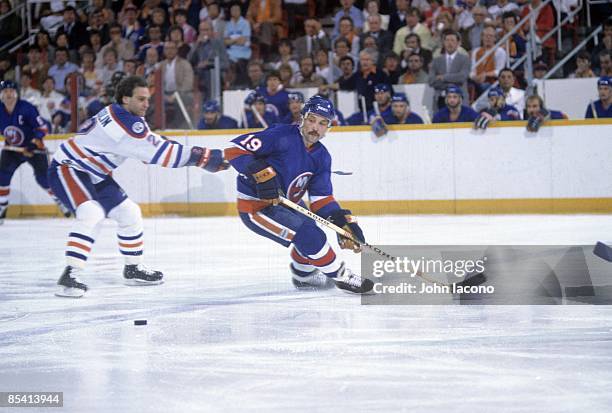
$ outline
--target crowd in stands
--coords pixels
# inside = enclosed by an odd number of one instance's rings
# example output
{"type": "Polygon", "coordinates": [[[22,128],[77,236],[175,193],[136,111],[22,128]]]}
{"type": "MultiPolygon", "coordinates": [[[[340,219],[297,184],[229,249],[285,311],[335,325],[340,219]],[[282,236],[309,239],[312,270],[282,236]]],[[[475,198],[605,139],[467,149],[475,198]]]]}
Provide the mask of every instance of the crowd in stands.
{"type": "MultiPolygon", "coordinates": [[[[53,0],[36,10],[33,20],[39,28],[31,42],[10,53],[0,54],[0,80],[19,80],[22,97],[36,105],[53,132],[65,132],[70,116],[67,80],[72,73],[77,75],[80,93],[78,105],[83,120],[111,101],[113,87],[122,75],[142,75],[154,89],[154,74],[161,68],[167,128],[186,128],[181,103],[192,111],[199,128],[259,127],[276,122],[296,122],[304,96],[291,89],[315,88],[326,97],[339,90],[354,91],[365,98],[365,113],[338,114],[336,124],[367,124],[380,116],[388,123],[423,123],[422,119],[412,112],[406,94],[393,93],[392,84],[427,84],[434,89],[434,122],[476,120],[480,115],[469,107],[481,94],[501,119],[527,119],[530,115],[526,67],[524,63],[508,68],[526,54],[529,26],[524,23],[500,48],[495,44],[520,24],[521,18],[540,6],[542,0],[348,0],[317,2],[310,0],[126,0],[122,1],[96,0],[81,2],[53,0]],[[214,100],[213,82],[216,68],[221,72],[221,89],[252,89],[246,100],[243,119],[233,120],[221,115],[220,103],[214,100]]],[[[570,78],[600,77],[598,88],[609,90],[612,73],[612,19],[607,19],[597,46],[590,44],[563,71],[562,76],[570,78]]],[[[575,7],[575,0],[556,0],[541,8],[536,20],[536,34],[541,40],[556,23],[557,7],[564,15],[575,7]]],[[[541,78],[560,58],[555,35],[538,43],[542,53],[533,66],[533,78],[541,78]]],[[[21,21],[15,14],[0,21],[0,45],[19,36],[21,21]]],[[[590,113],[600,117],[610,114],[610,96],[605,91],[590,113]]],[[[577,16],[562,28],[577,45],[581,16],[577,16]]],[[[8,0],[0,0],[0,14],[8,14],[14,5],[8,0]]],[[[533,106],[545,107],[541,99],[532,98],[533,106]]]]}

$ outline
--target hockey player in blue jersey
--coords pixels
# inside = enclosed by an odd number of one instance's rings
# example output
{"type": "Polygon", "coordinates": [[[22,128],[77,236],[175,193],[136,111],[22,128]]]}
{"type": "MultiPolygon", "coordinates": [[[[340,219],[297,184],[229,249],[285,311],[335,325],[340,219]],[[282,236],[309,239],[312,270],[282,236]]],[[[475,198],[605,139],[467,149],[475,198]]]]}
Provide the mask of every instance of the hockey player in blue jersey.
{"type": "Polygon", "coordinates": [[[261,86],[255,90],[265,98],[268,108],[275,110],[275,114],[279,120],[284,119],[288,112],[289,96],[289,91],[284,90],[279,71],[272,71],[266,75],[266,86],[261,86]]]}
{"type": "Polygon", "coordinates": [[[597,85],[599,100],[590,103],[586,111],[585,118],[612,118],[612,78],[607,76],[603,76],[598,79],[597,85]]]}
{"type": "Polygon", "coordinates": [[[432,123],[466,122],[473,122],[479,115],[470,107],[462,104],[463,96],[461,88],[454,86],[448,86],[446,90],[446,95],[445,100],[446,106],[438,111],[433,118],[432,123]]]}
{"type": "Polygon", "coordinates": [[[492,87],[487,93],[489,104],[489,106],[483,110],[474,122],[474,128],[485,130],[491,122],[498,121],[505,121],[520,120],[520,115],[518,110],[514,106],[506,104],[506,98],[503,90],[499,87],[492,87]]]}
{"type": "Polygon", "coordinates": [[[281,119],[280,123],[287,124],[297,124],[301,123],[301,113],[304,103],[304,95],[298,91],[293,92],[288,92],[288,104],[289,110],[285,117],[281,119]]]}
{"type": "Polygon", "coordinates": [[[278,118],[274,110],[267,107],[266,98],[258,92],[252,91],[247,97],[244,102],[245,104],[245,109],[246,125],[243,120],[242,127],[245,128],[264,128],[279,122],[278,118]]]}
{"type": "MultiPolygon", "coordinates": [[[[334,199],[331,181],[331,157],[326,148],[319,142],[326,134],[334,117],[334,109],[330,101],[316,94],[306,102],[302,111],[303,119],[300,125],[275,125],[263,131],[242,135],[232,140],[233,146],[225,150],[225,157],[239,173],[237,180],[239,216],[249,229],[286,247],[290,247],[292,281],[297,288],[328,288],[334,285],[343,290],[356,293],[366,293],[374,287],[371,280],[363,279],[351,271],[338,259],[325,234],[314,221],[294,211],[278,204],[281,193],[294,202],[300,203],[305,191],[309,194],[311,210],[320,216],[349,231],[358,239],[365,240],[362,231],[349,210],[343,209],[334,199]]],[[[338,236],[339,247],[359,252],[362,245],[338,236]]]]}
{"type": "Polygon", "coordinates": [[[391,99],[391,115],[386,120],[387,124],[422,124],[424,123],[420,116],[411,111],[408,99],[405,93],[398,92],[393,95],[391,99]]]}
{"type": "Polygon", "coordinates": [[[77,277],[84,267],[96,239],[102,220],[107,217],[117,222],[117,238],[119,250],[125,261],[123,275],[126,283],[133,285],[159,284],[164,281],[162,272],[149,270],[142,265],[144,240],[141,211],[138,205],[129,199],[125,192],[112,177],[112,171],[129,158],[151,164],[172,168],[195,166],[213,173],[230,167],[223,159],[222,151],[193,146],[189,147],[166,139],[150,130],[144,118],[149,105],[150,94],[145,79],[137,76],[129,76],[122,80],[117,87],[115,98],[117,102],[106,107],[84,124],[80,132],[63,143],[55,153],[48,171],[49,182],[54,192],[77,216],[69,235],[65,253],[66,267],[58,282],[60,288],[56,295],[70,297],[81,297],[88,289],[77,277]]]}
{"type": "MultiPolygon", "coordinates": [[[[390,86],[384,83],[380,83],[374,86],[374,105],[378,105],[378,110],[380,113],[380,117],[387,123],[392,114],[391,109],[391,95],[392,91],[390,86]]],[[[368,123],[372,124],[377,117],[379,116],[376,110],[374,108],[368,112],[368,123]]]]}
{"type": "Polygon", "coordinates": [[[526,129],[530,132],[537,132],[544,123],[549,120],[559,120],[568,119],[567,115],[560,111],[549,109],[545,107],[543,99],[538,95],[531,95],[526,100],[526,114],[527,124],[526,129]]]}
{"type": "Polygon", "coordinates": [[[211,100],[203,103],[203,115],[201,120],[199,121],[197,129],[201,130],[220,129],[236,129],[238,126],[237,121],[227,116],[221,114],[221,108],[216,100],[211,100]]]}
{"type": "Polygon", "coordinates": [[[19,99],[17,83],[10,81],[1,81],[0,86],[0,133],[4,138],[4,144],[0,156],[0,224],[2,224],[7,213],[10,190],[10,182],[15,172],[20,165],[26,162],[30,164],[34,170],[35,178],[37,182],[52,198],[58,205],[65,216],[70,216],[69,212],[54,195],[49,186],[47,178],[48,159],[43,139],[48,130],[47,123],[40,117],[37,108],[27,101],[19,99]]]}

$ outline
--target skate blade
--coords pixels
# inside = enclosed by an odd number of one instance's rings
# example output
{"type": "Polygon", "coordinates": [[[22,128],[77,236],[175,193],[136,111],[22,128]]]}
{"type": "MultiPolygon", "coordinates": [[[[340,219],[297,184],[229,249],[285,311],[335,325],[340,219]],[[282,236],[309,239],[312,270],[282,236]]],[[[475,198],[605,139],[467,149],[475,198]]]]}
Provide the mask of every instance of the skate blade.
{"type": "Polygon", "coordinates": [[[164,283],[164,280],[152,281],[148,281],[133,279],[124,279],[124,284],[128,286],[148,286],[159,285],[164,283]]]}
{"type": "Polygon", "coordinates": [[[86,293],[82,290],[77,288],[72,288],[60,287],[60,291],[59,289],[55,294],[55,296],[59,297],[76,298],[80,298],[86,293]]]}
{"type": "Polygon", "coordinates": [[[295,288],[300,291],[309,291],[328,290],[334,288],[335,284],[332,282],[328,282],[324,284],[315,285],[300,281],[292,277],[292,283],[295,288]]]}

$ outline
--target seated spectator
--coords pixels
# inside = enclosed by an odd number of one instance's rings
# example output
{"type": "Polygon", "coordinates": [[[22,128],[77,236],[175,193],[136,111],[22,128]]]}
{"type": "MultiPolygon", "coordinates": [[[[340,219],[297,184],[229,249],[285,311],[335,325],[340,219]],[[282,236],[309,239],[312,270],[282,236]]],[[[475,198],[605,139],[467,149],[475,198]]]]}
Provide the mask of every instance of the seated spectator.
{"type": "Polygon", "coordinates": [[[379,116],[386,122],[388,118],[392,115],[391,108],[391,97],[392,89],[388,84],[380,83],[374,86],[374,94],[375,104],[379,107],[377,112],[375,107],[367,112],[368,124],[372,124],[375,120],[379,116]]]}
{"type": "Polygon", "coordinates": [[[232,69],[236,76],[235,83],[242,86],[247,84],[248,80],[246,70],[247,63],[250,58],[252,53],[250,40],[251,34],[251,28],[250,24],[245,18],[240,15],[241,11],[239,3],[232,3],[230,10],[230,20],[226,23],[224,35],[224,43],[227,48],[227,53],[232,69]]]}
{"type": "Polygon", "coordinates": [[[517,4],[508,0],[497,0],[495,5],[488,8],[488,13],[494,20],[498,20],[498,26],[501,26],[501,18],[504,13],[519,13],[519,8],[517,4]]]}
{"type": "Polygon", "coordinates": [[[393,84],[392,85],[400,83],[399,80],[401,74],[399,58],[394,52],[390,51],[383,57],[382,72],[387,76],[389,84],[393,84]]]}
{"type": "Polygon", "coordinates": [[[63,11],[63,20],[56,32],[56,37],[61,34],[65,34],[71,49],[75,51],[77,50],[83,45],[87,43],[87,25],[83,23],[77,18],[76,9],[72,6],[67,6],[63,11]]]}
{"type": "Polygon", "coordinates": [[[599,99],[589,104],[586,111],[585,118],[612,118],[612,79],[609,77],[602,77],[598,79],[597,86],[599,99]]]}
{"type": "Polygon", "coordinates": [[[403,93],[395,93],[391,99],[391,113],[389,117],[384,120],[388,124],[422,124],[424,123],[421,117],[411,111],[407,96],[403,93]]]}
{"type": "Polygon", "coordinates": [[[189,123],[182,112],[176,98],[175,92],[177,92],[183,102],[184,108],[189,108],[193,105],[194,74],[191,64],[185,59],[178,56],[178,50],[176,46],[173,42],[167,42],[164,46],[165,58],[160,64],[160,68],[162,72],[164,91],[165,110],[168,128],[185,129],[189,127],[189,123]]]}
{"type": "Polygon", "coordinates": [[[133,45],[135,50],[139,45],[140,39],[145,33],[144,29],[141,25],[137,18],[138,14],[138,9],[134,4],[130,3],[124,6],[124,18],[122,24],[122,37],[130,41],[133,45]]]}
{"type": "Polygon", "coordinates": [[[304,88],[315,87],[317,88],[326,83],[326,80],[321,77],[315,73],[314,68],[315,70],[313,59],[310,57],[303,57],[300,62],[300,71],[294,75],[292,82],[292,87],[299,88],[304,88]]]}
{"type": "Polygon", "coordinates": [[[364,41],[367,35],[375,39],[378,50],[382,52],[383,54],[391,50],[392,45],[394,39],[393,34],[381,28],[382,20],[381,15],[375,14],[368,17],[369,26],[369,30],[365,31],[360,37],[360,46],[362,49],[365,48],[364,41]]]}
{"type": "Polygon", "coordinates": [[[432,122],[437,123],[466,122],[473,122],[479,115],[470,107],[462,104],[463,98],[463,92],[458,86],[448,86],[445,95],[445,104],[447,105],[435,113],[432,122]]]}
{"type": "Polygon", "coordinates": [[[98,9],[94,11],[89,15],[88,24],[88,31],[90,32],[94,30],[100,33],[101,39],[101,43],[104,45],[110,40],[108,31],[110,31],[108,27],[104,22],[104,14],[102,9],[98,9]]]}
{"type": "Polygon", "coordinates": [[[543,79],[546,74],[548,70],[548,66],[547,65],[544,61],[540,60],[537,61],[533,63],[533,73],[534,79],[543,79]]]}
{"type": "Polygon", "coordinates": [[[379,52],[378,45],[376,39],[368,34],[367,33],[363,39],[363,46],[362,51],[367,51],[370,55],[375,63],[376,67],[381,65],[382,54],[379,52]]]}
{"type": "Polygon", "coordinates": [[[302,117],[301,113],[304,103],[304,97],[302,93],[298,91],[293,92],[289,92],[288,97],[288,112],[282,119],[281,117],[280,123],[287,124],[294,124],[298,125],[301,124],[302,117]]]}
{"type": "Polygon", "coordinates": [[[271,71],[266,77],[266,87],[260,87],[255,90],[266,99],[268,109],[273,109],[276,115],[279,119],[283,118],[288,112],[288,92],[283,87],[281,83],[280,75],[278,71],[271,71]]]}
{"type": "Polygon", "coordinates": [[[100,72],[96,70],[95,63],[95,55],[93,51],[89,49],[85,51],[82,55],[81,64],[79,71],[82,75],[84,79],[85,83],[84,85],[86,94],[89,96],[93,96],[98,95],[99,91],[103,84],[103,80],[100,72]]]}
{"type": "Polygon", "coordinates": [[[330,40],[322,29],[320,23],[315,19],[309,18],[304,23],[305,35],[297,38],[294,43],[295,54],[299,62],[303,57],[311,56],[319,49],[321,48],[330,49],[330,40]]]}
{"type": "Polygon", "coordinates": [[[123,70],[122,62],[118,60],[118,55],[117,50],[113,48],[110,48],[105,50],[104,57],[104,61],[103,65],[99,70],[99,75],[102,81],[104,86],[108,85],[114,73],[123,70]]]}
{"type": "Polygon", "coordinates": [[[356,89],[356,84],[358,75],[355,71],[355,66],[353,58],[349,56],[344,56],[340,61],[340,69],[342,73],[331,86],[334,90],[355,91],[356,89]]]}
{"type": "MultiPolygon", "coordinates": [[[[183,31],[183,38],[185,42],[189,45],[193,44],[197,38],[197,32],[194,27],[188,24],[187,19],[188,15],[186,9],[179,9],[174,12],[175,24],[183,31]]],[[[223,36],[222,32],[219,36],[223,36]]]]}
{"type": "Polygon", "coordinates": [[[247,66],[247,73],[249,81],[249,88],[254,90],[265,85],[265,77],[262,63],[259,61],[250,61],[247,66]]]}
{"type": "Polygon", "coordinates": [[[599,58],[600,66],[599,75],[602,76],[608,76],[608,77],[612,76],[612,50],[602,50],[599,54],[599,58]]]}
{"type": "Polygon", "coordinates": [[[526,114],[525,118],[528,120],[527,125],[527,130],[530,132],[537,132],[544,123],[549,120],[557,120],[568,119],[567,115],[559,111],[554,110],[550,110],[545,107],[543,99],[537,95],[532,95],[527,98],[526,103],[526,114]]]}
{"type": "Polygon", "coordinates": [[[414,8],[410,8],[406,20],[406,25],[398,30],[395,34],[393,49],[393,51],[400,56],[405,48],[405,39],[408,34],[414,33],[418,35],[420,39],[422,47],[426,49],[431,50],[433,46],[433,42],[430,30],[426,26],[419,22],[420,20],[420,13],[418,9],[414,8]]]}
{"type": "Polygon", "coordinates": [[[277,37],[277,29],[276,25],[281,23],[282,19],[282,15],[281,0],[251,0],[247,11],[246,18],[250,22],[253,34],[253,38],[256,39],[259,45],[261,57],[265,59],[271,52],[274,38],[277,37]]]}
{"type": "Polygon", "coordinates": [[[338,67],[329,65],[329,51],[324,49],[320,49],[315,53],[316,65],[315,71],[317,75],[324,79],[329,83],[332,83],[334,79],[341,75],[341,71],[338,67]]]}
{"type": "Polygon", "coordinates": [[[471,60],[471,66],[470,79],[475,83],[478,96],[485,91],[492,84],[497,81],[498,73],[507,65],[507,55],[505,50],[500,47],[495,47],[497,38],[495,29],[491,26],[484,29],[482,36],[482,46],[472,51],[471,60]],[[481,60],[486,53],[490,53],[482,62],[481,60]]]}
{"type": "Polygon", "coordinates": [[[59,92],[64,92],[64,86],[65,78],[71,73],[78,71],[78,67],[73,63],[68,61],[69,55],[68,49],[64,48],[57,48],[55,55],[55,64],[50,67],[48,73],[49,76],[53,77],[55,84],[59,92]]]}
{"type": "Polygon", "coordinates": [[[38,106],[40,101],[41,95],[40,91],[32,87],[32,74],[26,71],[22,71],[20,79],[20,84],[19,95],[21,99],[25,100],[35,106],[38,106]]]}
{"type": "MultiPolygon", "coordinates": [[[[444,53],[433,59],[429,74],[429,85],[434,88],[434,107],[437,109],[445,105],[444,97],[446,89],[450,86],[456,86],[458,90],[464,92],[467,88],[467,80],[470,68],[470,61],[469,57],[458,52],[460,44],[460,38],[458,33],[449,29],[443,36],[443,47],[444,53]]],[[[467,99],[467,94],[463,97],[467,99]]]]}
{"type": "Polygon", "coordinates": [[[429,67],[432,60],[432,52],[429,50],[421,48],[420,39],[418,35],[414,33],[408,34],[405,39],[405,48],[403,52],[401,66],[404,69],[408,67],[408,61],[410,56],[415,53],[421,56],[423,64],[423,69],[427,72],[429,67]]]}
{"type": "Polygon", "coordinates": [[[404,84],[415,84],[428,83],[428,77],[427,73],[423,69],[423,61],[422,56],[416,53],[414,53],[408,57],[408,65],[407,69],[401,77],[399,83],[404,84]]]}
{"type": "MultiPolygon", "coordinates": [[[[525,54],[527,41],[522,31],[520,29],[509,38],[504,47],[508,54],[509,65],[511,65],[525,54]]],[[[513,13],[509,12],[502,15],[502,26],[503,30],[501,36],[502,37],[513,30],[514,30],[519,20],[518,16],[513,13]]]]}
{"type": "Polygon", "coordinates": [[[355,0],[340,0],[341,8],[334,16],[334,26],[332,36],[332,38],[336,38],[340,32],[340,19],[343,17],[350,17],[355,28],[356,33],[360,33],[362,31],[364,23],[362,11],[354,6],[355,0]]]}
{"type": "Polygon", "coordinates": [[[363,13],[362,11],[364,24],[363,28],[363,32],[367,32],[371,30],[368,20],[369,17],[375,15],[379,15],[381,20],[380,22],[380,26],[382,30],[387,31],[389,24],[390,16],[386,15],[380,13],[380,7],[379,0],[367,0],[364,2],[363,13]]]}
{"type": "Polygon", "coordinates": [[[147,30],[147,36],[149,41],[141,46],[139,49],[137,59],[142,62],[145,58],[147,50],[150,48],[156,48],[158,56],[163,56],[163,47],[162,34],[161,27],[156,25],[150,25],[147,30]]]}
{"type": "Polygon", "coordinates": [[[167,17],[166,10],[160,7],[157,7],[152,10],[149,27],[156,26],[160,28],[161,32],[161,38],[162,40],[166,38],[168,30],[170,26],[170,23],[167,17]]]}
{"type": "Polygon", "coordinates": [[[27,55],[28,59],[28,63],[24,65],[22,71],[30,73],[32,80],[32,87],[37,89],[42,90],[42,85],[47,75],[49,67],[47,61],[42,59],[42,55],[40,49],[38,45],[35,44],[29,47],[27,55]]]}
{"type": "Polygon", "coordinates": [[[249,94],[245,100],[245,120],[243,120],[242,128],[264,128],[276,123],[278,123],[278,118],[276,115],[274,110],[267,108],[265,97],[254,91],[249,94]]]}
{"type": "Polygon", "coordinates": [[[199,35],[190,55],[189,60],[192,65],[197,76],[197,80],[198,88],[203,95],[204,100],[209,100],[211,97],[211,78],[214,68],[215,58],[218,57],[221,71],[227,70],[229,66],[229,59],[224,45],[222,40],[213,37],[212,26],[210,22],[206,20],[199,24],[199,35]]]}
{"type": "Polygon", "coordinates": [[[286,64],[290,65],[293,72],[299,71],[299,66],[298,62],[294,59],[293,52],[293,47],[291,42],[287,39],[281,39],[278,44],[278,58],[274,61],[269,64],[269,67],[274,70],[278,70],[281,64],[286,64]]]}
{"type": "Polygon", "coordinates": [[[222,39],[224,36],[226,23],[221,12],[219,3],[215,1],[210,1],[207,6],[208,14],[208,19],[211,23],[213,28],[213,33],[216,38],[222,39]]]}
{"type": "Polygon", "coordinates": [[[373,109],[374,93],[374,86],[381,83],[388,84],[388,80],[385,74],[381,71],[377,70],[373,56],[366,50],[362,50],[359,55],[360,65],[356,78],[356,90],[359,96],[363,96],[366,104],[366,110],[369,111],[373,109]]]}
{"type": "Polygon", "coordinates": [[[56,48],[63,48],[68,50],[69,57],[69,61],[76,64],[78,61],[78,55],[76,50],[72,49],[69,44],[69,40],[67,34],[61,33],[56,36],[55,40],[55,44],[56,48]]]}
{"type": "Polygon", "coordinates": [[[293,77],[294,73],[292,67],[288,64],[281,64],[278,70],[281,82],[281,83],[285,89],[290,88],[291,86],[291,81],[293,77]]]}
{"type": "Polygon", "coordinates": [[[51,114],[57,110],[64,99],[64,95],[55,90],[55,81],[53,77],[49,76],[44,80],[42,91],[37,108],[41,117],[46,121],[50,123],[52,118],[51,114]]]}
{"type": "Polygon", "coordinates": [[[41,54],[40,58],[43,63],[49,65],[49,66],[54,63],[55,47],[51,45],[49,33],[44,30],[40,30],[35,37],[35,44],[39,49],[41,54]]]}
{"type": "Polygon", "coordinates": [[[102,42],[101,34],[97,31],[89,31],[89,39],[90,49],[95,53],[96,59],[95,58],[97,68],[101,67],[103,63],[102,42]]]}
{"type": "Polygon", "coordinates": [[[469,50],[473,50],[481,46],[482,34],[483,31],[486,26],[489,25],[490,19],[488,16],[486,8],[479,6],[475,6],[472,11],[472,15],[474,19],[474,23],[466,32],[466,36],[468,44],[465,46],[469,50]]]}
{"type": "Polygon", "coordinates": [[[150,75],[153,75],[156,70],[159,68],[160,57],[156,47],[152,47],[147,49],[144,63],[141,64],[136,70],[136,75],[142,76],[146,78],[150,75]]]}
{"type": "Polygon", "coordinates": [[[567,77],[570,78],[584,78],[597,77],[591,68],[591,55],[587,52],[584,51],[579,53],[576,59],[576,70],[567,77]]]}
{"type": "Polygon", "coordinates": [[[505,99],[505,103],[516,108],[522,118],[525,106],[525,91],[515,87],[516,79],[514,72],[510,68],[506,68],[499,72],[499,86],[504,93],[505,99]]]}
{"type": "Polygon", "coordinates": [[[197,129],[201,130],[222,129],[234,129],[238,128],[237,121],[227,116],[221,114],[220,106],[216,100],[212,100],[205,102],[202,109],[203,111],[202,119],[198,123],[197,129]]]}
{"type": "Polygon", "coordinates": [[[129,60],[125,60],[123,63],[123,72],[128,76],[136,75],[136,71],[138,66],[137,62],[134,58],[129,60]]]}
{"type": "Polygon", "coordinates": [[[354,62],[358,55],[352,55],[349,41],[343,37],[338,37],[334,42],[333,65],[340,67],[340,63],[341,59],[348,56],[352,58],[354,62]]]}
{"type": "Polygon", "coordinates": [[[390,16],[388,29],[390,33],[395,33],[402,27],[406,25],[406,17],[408,13],[410,5],[410,0],[395,0],[395,8],[390,16]]]}
{"type": "MultiPolygon", "coordinates": [[[[178,56],[184,59],[187,59],[191,50],[190,44],[185,43],[183,39],[183,30],[179,26],[175,25],[171,26],[168,32],[168,41],[172,42],[176,45],[178,52],[178,56]]],[[[126,60],[130,60],[125,58],[124,63],[126,60]]]]}
{"type": "Polygon", "coordinates": [[[121,33],[121,26],[115,23],[110,25],[109,30],[110,41],[102,47],[101,52],[104,57],[105,50],[112,48],[116,50],[118,54],[118,59],[122,61],[132,59],[134,58],[134,46],[129,40],[122,38],[121,33]]]}

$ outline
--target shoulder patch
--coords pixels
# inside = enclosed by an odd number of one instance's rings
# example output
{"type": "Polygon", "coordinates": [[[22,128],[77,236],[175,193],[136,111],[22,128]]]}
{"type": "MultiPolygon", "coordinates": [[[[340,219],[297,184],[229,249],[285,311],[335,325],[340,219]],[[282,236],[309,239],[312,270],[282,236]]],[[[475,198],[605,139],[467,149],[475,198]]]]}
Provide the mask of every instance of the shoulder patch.
{"type": "Polygon", "coordinates": [[[144,124],[141,122],[136,122],[132,125],[132,129],[135,133],[139,134],[143,132],[145,127],[144,128],[144,124]]]}

